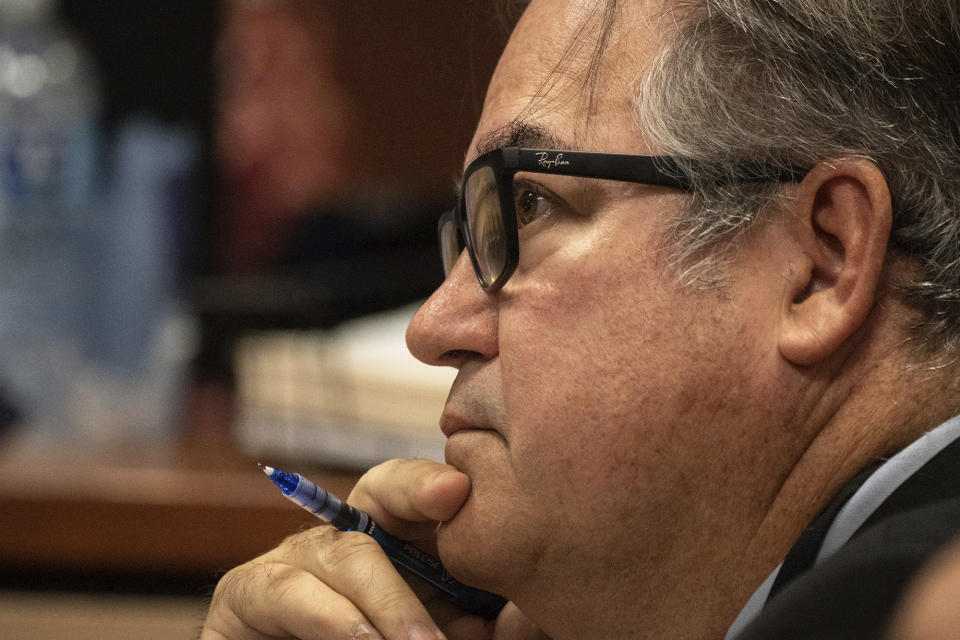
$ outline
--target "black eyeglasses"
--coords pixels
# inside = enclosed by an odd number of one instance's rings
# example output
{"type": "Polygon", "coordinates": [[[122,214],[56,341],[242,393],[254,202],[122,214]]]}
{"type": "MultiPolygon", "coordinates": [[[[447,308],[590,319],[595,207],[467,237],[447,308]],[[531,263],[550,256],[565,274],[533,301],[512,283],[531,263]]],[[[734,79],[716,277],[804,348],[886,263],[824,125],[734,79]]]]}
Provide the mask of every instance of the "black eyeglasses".
{"type": "MultiPolygon", "coordinates": [[[[466,248],[481,286],[489,293],[499,290],[516,269],[519,258],[518,222],[513,177],[519,172],[524,172],[612,180],[689,190],[691,184],[673,157],[567,151],[507,147],[495,150],[476,158],[466,169],[456,208],[443,214],[438,223],[438,234],[445,274],[449,274],[462,250],[466,248]]],[[[779,181],[798,181],[807,171],[789,168],[776,173],[775,179],[779,181]]],[[[755,175],[757,180],[770,181],[770,173],[754,169],[744,173],[755,175]]]]}

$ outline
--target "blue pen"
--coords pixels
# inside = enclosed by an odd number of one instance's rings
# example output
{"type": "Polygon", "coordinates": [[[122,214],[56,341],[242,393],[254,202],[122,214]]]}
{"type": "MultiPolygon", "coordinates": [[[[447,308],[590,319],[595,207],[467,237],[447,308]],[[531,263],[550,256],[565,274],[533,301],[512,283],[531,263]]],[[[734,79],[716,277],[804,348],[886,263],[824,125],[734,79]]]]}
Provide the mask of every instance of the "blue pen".
{"type": "Polygon", "coordinates": [[[449,575],[438,558],[422,551],[411,544],[395,537],[384,530],[366,513],[343,502],[333,495],[299,474],[287,472],[258,463],[259,468],[279,487],[285,497],[341,531],[360,531],[374,538],[394,564],[408,570],[441,590],[455,604],[466,611],[479,615],[489,620],[495,619],[506,603],[506,599],[498,595],[462,584],[449,575]]]}

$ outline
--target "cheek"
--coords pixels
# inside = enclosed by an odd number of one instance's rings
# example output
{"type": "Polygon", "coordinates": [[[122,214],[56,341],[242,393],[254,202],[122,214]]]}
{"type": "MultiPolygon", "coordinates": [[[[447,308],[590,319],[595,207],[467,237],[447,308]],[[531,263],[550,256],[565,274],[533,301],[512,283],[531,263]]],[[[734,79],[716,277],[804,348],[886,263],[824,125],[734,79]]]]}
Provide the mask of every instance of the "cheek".
{"type": "MultiPolygon", "coordinates": [[[[725,437],[722,427],[707,430],[723,404],[731,402],[731,368],[743,354],[719,352],[716,345],[730,343],[730,332],[739,330],[729,307],[709,294],[685,293],[674,285],[646,247],[656,246],[633,217],[631,229],[595,230],[551,254],[523,277],[500,309],[499,336],[504,398],[510,425],[510,452],[520,487],[556,495],[623,495],[622,486],[646,487],[658,495],[693,491],[688,485],[695,469],[712,458],[725,437]],[[632,244],[621,241],[630,234],[638,240],[632,244]]],[[[660,499],[647,494],[649,517],[660,499]]],[[[617,510],[637,509],[637,505],[606,505],[617,510]]]]}
{"type": "Polygon", "coordinates": [[[525,278],[501,307],[499,331],[505,402],[511,425],[510,444],[520,479],[560,494],[586,482],[599,490],[608,483],[634,482],[642,469],[649,438],[642,428],[645,414],[656,413],[657,398],[650,395],[651,369],[662,369],[668,354],[654,354],[657,345],[666,342],[657,307],[650,298],[657,288],[648,286],[654,276],[636,254],[613,253],[619,245],[600,232],[556,252],[537,266],[536,279],[525,278]]]}

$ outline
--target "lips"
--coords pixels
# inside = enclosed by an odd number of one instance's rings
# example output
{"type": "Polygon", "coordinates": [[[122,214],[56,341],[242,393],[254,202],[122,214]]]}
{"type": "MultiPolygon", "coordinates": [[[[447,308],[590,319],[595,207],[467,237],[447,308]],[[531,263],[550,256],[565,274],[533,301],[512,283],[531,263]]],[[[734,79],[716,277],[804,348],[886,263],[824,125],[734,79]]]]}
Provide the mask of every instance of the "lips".
{"type": "Polygon", "coordinates": [[[467,420],[454,415],[449,414],[445,412],[441,417],[439,423],[440,428],[444,435],[449,438],[454,434],[461,431],[470,430],[481,430],[486,429],[467,420]]]}
{"type": "Polygon", "coordinates": [[[502,397],[495,391],[500,388],[499,369],[495,366],[479,366],[472,362],[467,362],[461,369],[453,383],[439,422],[440,429],[447,438],[463,431],[498,433],[506,434],[505,428],[507,423],[502,397]]]}

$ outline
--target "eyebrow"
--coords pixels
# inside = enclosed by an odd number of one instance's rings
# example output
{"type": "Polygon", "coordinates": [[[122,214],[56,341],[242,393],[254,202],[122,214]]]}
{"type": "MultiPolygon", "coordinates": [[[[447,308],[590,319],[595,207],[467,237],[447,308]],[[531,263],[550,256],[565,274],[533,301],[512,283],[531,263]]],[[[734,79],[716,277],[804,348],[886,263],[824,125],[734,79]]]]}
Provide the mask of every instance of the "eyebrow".
{"type": "Polygon", "coordinates": [[[558,135],[542,125],[518,119],[515,119],[505,125],[491,132],[479,139],[475,147],[475,154],[479,156],[497,149],[507,147],[524,147],[574,151],[579,149],[573,143],[564,140],[558,135]]]}
{"type": "MultiPolygon", "coordinates": [[[[508,147],[520,147],[555,150],[574,151],[580,150],[575,144],[565,140],[542,125],[516,118],[505,125],[488,133],[479,139],[474,148],[475,158],[498,149],[508,147]]],[[[463,175],[462,170],[454,179],[454,192],[459,193],[462,187],[463,175]]]]}

